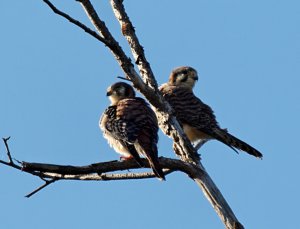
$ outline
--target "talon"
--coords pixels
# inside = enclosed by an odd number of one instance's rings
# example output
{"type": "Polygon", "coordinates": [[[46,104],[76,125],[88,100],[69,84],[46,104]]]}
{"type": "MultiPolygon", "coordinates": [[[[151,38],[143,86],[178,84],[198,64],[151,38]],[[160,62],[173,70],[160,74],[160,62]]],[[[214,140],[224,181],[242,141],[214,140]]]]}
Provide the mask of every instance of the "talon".
{"type": "Polygon", "coordinates": [[[120,160],[123,161],[133,159],[133,156],[120,156],[120,160]]]}

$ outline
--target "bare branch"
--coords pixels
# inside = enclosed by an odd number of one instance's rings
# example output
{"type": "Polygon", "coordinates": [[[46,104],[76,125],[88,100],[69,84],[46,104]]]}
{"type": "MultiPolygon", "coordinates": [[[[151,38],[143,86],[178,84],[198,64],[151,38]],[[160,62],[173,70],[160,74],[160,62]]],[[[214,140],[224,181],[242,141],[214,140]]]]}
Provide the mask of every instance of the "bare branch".
{"type": "MultiPolygon", "coordinates": [[[[112,172],[133,169],[140,169],[140,165],[137,164],[135,160],[118,161],[114,161],[98,163],[85,166],[71,166],[50,164],[22,162],[22,166],[19,166],[13,163],[7,140],[8,142],[9,138],[3,138],[3,140],[7,149],[8,158],[9,162],[7,162],[0,160],[0,164],[3,164],[38,177],[44,181],[45,183],[24,197],[30,197],[46,187],[51,184],[61,179],[66,180],[84,180],[88,181],[93,180],[101,181],[118,180],[141,179],[154,178],[156,177],[153,172],[133,173],[132,172],[119,174],[115,173],[111,174],[107,174],[106,172],[112,172]]],[[[166,176],[167,175],[175,171],[182,170],[185,166],[182,161],[173,159],[169,159],[165,158],[162,163],[167,165],[168,168],[163,170],[166,176]]],[[[147,160],[142,158],[145,168],[151,168],[147,160]]]]}
{"type": "Polygon", "coordinates": [[[204,174],[195,172],[194,175],[193,179],[202,190],[204,194],[211,204],[220,218],[228,229],[242,229],[244,228],[242,224],[238,221],[230,207],[213,181],[207,173],[204,174]]]}
{"type": "Polygon", "coordinates": [[[131,80],[124,77],[118,76],[116,77],[118,78],[126,81],[130,81],[131,83],[131,80]]]}
{"type": "MultiPolygon", "coordinates": [[[[137,164],[135,160],[115,161],[117,160],[112,161],[96,163],[84,166],[61,165],[40,163],[32,163],[23,161],[21,166],[16,165],[13,163],[7,162],[0,160],[0,163],[19,170],[33,175],[38,177],[47,183],[36,190],[40,190],[50,184],[60,179],[71,180],[113,180],[136,179],[152,178],[155,177],[154,172],[133,173],[111,174],[105,174],[110,172],[123,171],[133,169],[141,169],[139,164],[137,164]],[[48,179],[52,179],[49,181],[48,179]]],[[[173,159],[161,157],[159,159],[160,164],[164,169],[165,176],[175,171],[182,171],[188,174],[192,173],[191,172],[192,165],[177,159],[173,159]]],[[[144,168],[151,168],[147,159],[141,158],[144,168]]],[[[8,149],[7,141],[6,145],[8,149]]]]}
{"type": "Polygon", "coordinates": [[[116,17],[120,24],[122,33],[127,40],[130,46],[131,50],[132,53],[135,60],[135,63],[138,67],[141,75],[145,83],[150,86],[153,90],[157,91],[158,86],[155,78],[149,63],[146,58],[144,53],[144,49],[140,43],[135,33],[134,27],[131,22],[127,14],[123,5],[122,0],[111,0],[111,5],[114,13],[116,17]]]}
{"type": "MultiPolygon", "coordinates": [[[[52,164],[38,163],[22,162],[22,170],[25,172],[38,172],[44,174],[48,174],[45,178],[49,178],[49,173],[54,174],[59,174],[60,176],[59,178],[65,179],[67,177],[64,175],[79,175],[78,178],[81,175],[92,174],[101,174],[109,172],[122,171],[133,169],[140,169],[140,167],[135,160],[127,160],[123,161],[113,161],[103,162],[82,166],[60,165],[52,164]]],[[[176,171],[180,170],[181,171],[188,173],[190,172],[190,164],[177,159],[173,159],[161,157],[160,156],[159,161],[161,166],[169,171],[169,170],[176,171]]],[[[148,160],[142,157],[142,161],[144,165],[144,168],[150,168],[148,160]]]]}
{"type": "MultiPolygon", "coordinates": [[[[49,178],[55,178],[59,180],[72,180],[93,181],[106,181],[121,180],[146,179],[153,178],[157,178],[153,172],[141,172],[143,173],[138,172],[132,173],[133,172],[123,173],[116,173],[88,174],[76,174],[78,175],[67,174],[51,173],[47,172],[42,174],[44,175],[42,176],[49,178]]],[[[167,175],[173,172],[175,172],[175,170],[166,169],[162,170],[164,171],[165,175],[167,175]]]]}
{"type": "Polygon", "coordinates": [[[77,0],[81,4],[87,15],[99,34],[106,40],[107,44],[108,47],[117,61],[128,78],[131,80],[135,87],[139,88],[142,91],[146,90],[145,89],[145,85],[135,70],[130,58],[127,56],[119,44],[114,38],[105,24],[100,18],[98,14],[89,0],[77,0]]]}
{"type": "Polygon", "coordinates": [[[82,29],[87,33],[91,35],[91,36],[95,38],[106,45],[107,45],[107,43],[106,39],[105,39],[100,36],[94,31],[89,28],[85,25],[77,20],[76,20],[67,14],[59,10],[48,0],[43,0],[53,11],[55,13],[63,17],[68,20],[72,23],[76,25],[82,29]]]}
{"type": "Polygon", "coordinates": [[[7,154],[9,161],[10,164],[14,164],[11,156],[10,150],[8,144],[9,143],[7,143],[10,138],[11,137],[6,137],[8,138],[2,138],[4,142],[6,149],[7,154]]]}
{"type": "Polygon", "coordinates": [[[55,179],[55,178],[53,179],[48,181],[47,179],[45,182],[45,184],[39,187],[30,193],[25,196],[27,198],[29,198],[44,188],[58,180],[59,179],[55,179]]]}
{"type": "MultiPolygon", "coordinates": [[[[22,162],[22,167],[6,162],[0,161],[0,163],[4,164],[30,174],[37,176],[45,181],[43,185],[27,195],[25,197],[30,197],[39,191],[58,180],[82,180],[89,181],[94,180],[98,181],[121,180],[154,178],[155,176],[153,172],[133,173],[110,173],[112,172],[129,170],[134,169],[140,169],[140,166],[133,160],[127,160],[123,161],[111,161],[91,164],[84,166],[58,165],[52,164],[38,163],[22,162]]],[[[220,192],[207,173],[201,168],[197,164],[193,164],[176,159],[160,157],[159,162],[164,170],[165,175],[169,174],[176,171],[180,171],[185,173],[198,184],[228,229],[229,228],[235,228],[231,225],[241,225],[235,217],[234,214],[220,192]]],[[[143,158],[142,161],[145,168],[150,168],[148,160],[143,158]]]]}
{"type": "MultiPolygon", "coordinates": [[[[8,142],[10,138],[10,137],[6,138],[2,138],[4,142],[6,149],[6,153],[8,158],[8,162],[1,160],[0,159],[0,163],[11,167],[15,168],[19,170],[21,170],[22,167],[18,165],[13,162],[13,158],[12,158],[8,144],[8,142]]],[[[19,162],[17,159],[16,161],[19,163],[19,162]]]]}

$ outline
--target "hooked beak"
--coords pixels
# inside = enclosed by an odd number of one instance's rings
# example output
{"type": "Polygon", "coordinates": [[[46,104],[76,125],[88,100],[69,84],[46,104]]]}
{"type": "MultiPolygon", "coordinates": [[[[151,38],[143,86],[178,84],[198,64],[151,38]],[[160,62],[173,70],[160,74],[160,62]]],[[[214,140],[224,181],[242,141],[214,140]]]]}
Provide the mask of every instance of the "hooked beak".
{"type": "Polygon", "coordinates": [[[107,91],[106,96],[111,96],[112,95],[112,91],[107,91]]]}
{"type": "Polygon", "coordinates": [[[197,74],[194,78],[194,80],[198,81],[198,77],[197,74]]]}

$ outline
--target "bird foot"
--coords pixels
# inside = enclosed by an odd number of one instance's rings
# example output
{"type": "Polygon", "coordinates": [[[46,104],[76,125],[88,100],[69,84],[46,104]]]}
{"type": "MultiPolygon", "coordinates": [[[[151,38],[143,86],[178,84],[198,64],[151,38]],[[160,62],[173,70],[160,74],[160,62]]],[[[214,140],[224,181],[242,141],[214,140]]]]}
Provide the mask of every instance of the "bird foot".
{"type": "Polygon", "coordinates": [[[130,160],[134,158],[131,156],[120,156],[120,161],[130,160]]]}

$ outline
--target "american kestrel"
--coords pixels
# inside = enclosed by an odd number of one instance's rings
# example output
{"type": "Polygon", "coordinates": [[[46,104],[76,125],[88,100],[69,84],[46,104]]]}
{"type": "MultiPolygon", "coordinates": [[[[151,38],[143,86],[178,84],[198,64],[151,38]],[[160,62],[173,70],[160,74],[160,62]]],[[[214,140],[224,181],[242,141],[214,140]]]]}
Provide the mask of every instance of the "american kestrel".
{"type": "Polygon", "coordinates": [[[105,111],[100,119],[99,124],[100,128],[103,132],[104,137],[106,138],[110,146],[117,152],[121,154],[121,158],[126,159],[133,158],[142,168],[143,166],[140,156],[143,156],[147,158],[154,173],[160,179],[165,180],[164,174],[159,164],[158,157],[157,143],[158,141],[158,125],[156,115],[146,102],[144,99],[135,96],[135,91],[131,86],[123,82],[118,82],[107,88],[107,95],[112,103],[110,105],[105,111]]]}
{"type": "Polygon", "coordinates": [[[215,139],[223,143],[231,148],[235,151],[240,150],[259,158],[263,156],[258,150],[232,135],[225,129],[220,128],[213,111],[211,108],[194,95],[193,88],[198,78],[197,71],[191,67],[183,66],[175,69],[170,73],[169,81],[161,86],[160,89],[164,97],[170,104],[175,111],[176,116],[185,133],[191,142],[195,143],[200,140],[206,140],[215,139]]]}

